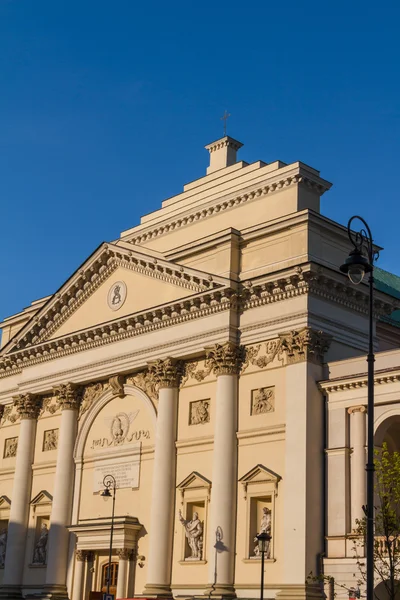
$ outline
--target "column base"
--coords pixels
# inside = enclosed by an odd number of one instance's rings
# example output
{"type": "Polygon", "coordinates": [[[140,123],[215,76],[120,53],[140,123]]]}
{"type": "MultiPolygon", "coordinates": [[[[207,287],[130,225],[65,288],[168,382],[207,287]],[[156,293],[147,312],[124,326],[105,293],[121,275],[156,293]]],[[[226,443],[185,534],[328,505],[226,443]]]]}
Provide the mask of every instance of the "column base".
{"type": "Polygon", "coordinates": [[[298,585],[294,584],[292,585],[286,585],[280,589],[276,596],[276,600],[325,600],[326,597],[320,586],[316,584],[307,584],[298,585]]]}
{"type": "Polygon", "coordinates": [[[219,599],[223,599],[236,598],[236,592],[234,586],[227,584],[218,583],[211,585],[210,583],[207,587],[204,592],[204,596],[211,598],[219,599]]]}
{"type": "Polygon", "coordinates": [[[0,600],[23,600],[24,598],[23,594],[22,593],[21,586],[15,586],[11,585],[9,586],[5,585],[0,587],[0,600]]]}
{"type": "Polygon", "coordinates": [[[69,596],[65,585],[47,585],[42,587],[42,591],[39,593],[25,595],[25,600],[69,600],[69,596]]]}
{"type": "Polygon", "coordinates": [[[144,591],[141,595],[135,595],[135,597],[146,599],[146,598],[153,599],[158,599],[156,598],[165,599],[172,599],[173,597],[171,586],[166,584],[146,584],[144,591]]]}

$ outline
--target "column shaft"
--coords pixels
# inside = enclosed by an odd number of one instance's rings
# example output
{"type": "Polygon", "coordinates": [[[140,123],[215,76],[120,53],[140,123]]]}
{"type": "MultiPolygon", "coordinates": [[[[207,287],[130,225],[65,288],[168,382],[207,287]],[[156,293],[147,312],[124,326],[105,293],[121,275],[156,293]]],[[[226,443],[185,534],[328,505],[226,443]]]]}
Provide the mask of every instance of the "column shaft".
{"type": "Polygon", "coordinates": [[[84,582],[86,554],[85,552],[78,552],[77,557],[74,576],[73,589],[72,596],[72,600],[83,600],[83,592],[84,582]]]}
{"type": "Polygon", "coordinates": [[[32,474],[32,465],[34,458],[34,448],[36,429],[36,418],[23,418],[21,421],[18,442],[10,515],[4,573],[3,586],[18,586],[22,584],[23,571],[25,560],[25,548],[31,496],[32,474]]]}
{"type": "Polygon", "coordinates": [[[49,547],[47,563],[46,585],[66,586],[66,581],[69,533],[66,527],[70,524],[72,505],[74,470],[73,452],[76,434],[77,422],[77,409],[63,409],[61,418],[53,499],[48,543],[49,547]]]}
{"type": "Polygon", "coordinates": [[[365,471],[366,461],[365,453],[366,437],[366,410],[364,406],[349,408],[350,418],[350,440],[352,448],[351,463],[350,469],[351,475],[351,525],[354,530],[357,526],[356,520],[360,520],[365,516],[361,506],[366,505],[366,475],[365,471]]]}
{"type": "Polygon", "coordinates": [[[173,525],[174,515],[176,450],[175,446],[176,436],[178,387],[168,387],[159,389],[159,398],[154,461],[153,484],[151,506],[148,575],[148,581],[144,594],[166,595],[170,596],[171,571],[173,542],[173,525]]]}
{"type": "Polygon", "coordinates": [[[120,557],[119,560],[118,576],[116,594],[116,598],[127,598],[127,590],[128,572],[129,564],[128,557],[123,557],[125,558],[120,557]]]}
{"type": "Polygon", "coordinates": [[[217,377],[216,404],[216,411],[214,437],[211,504],[210,508],[210,521],[208,547],[209,575],[209,584],[213,586],[214,595],[234,595],[235,524],[236,518],[237,486],[237,441],[236,437],[237,425],[237,398],[238,378],[236,374],[222,374],[217,377]]]}

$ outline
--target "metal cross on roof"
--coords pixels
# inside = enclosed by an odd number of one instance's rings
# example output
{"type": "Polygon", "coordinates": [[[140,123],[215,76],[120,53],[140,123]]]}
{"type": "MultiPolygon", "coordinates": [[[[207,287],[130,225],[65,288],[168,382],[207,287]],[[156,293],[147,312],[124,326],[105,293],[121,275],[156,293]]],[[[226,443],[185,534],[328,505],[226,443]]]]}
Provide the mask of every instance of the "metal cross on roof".
{"type": "Polygon", "coordinates": [[[227,134],[227,120],[231,115],[225,109],[224,114],[224,115],[219,119],[224,121],[224,138],[227,134]]]}

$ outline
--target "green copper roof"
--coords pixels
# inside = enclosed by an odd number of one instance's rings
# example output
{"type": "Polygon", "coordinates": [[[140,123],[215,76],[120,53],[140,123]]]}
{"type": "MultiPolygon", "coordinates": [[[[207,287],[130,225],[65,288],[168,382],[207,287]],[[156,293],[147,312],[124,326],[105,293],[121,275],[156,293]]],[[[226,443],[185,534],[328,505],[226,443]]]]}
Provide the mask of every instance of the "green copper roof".
{"type": "Polygon", "coordinates": [[[400,300],[400,277],[376,267],[375,267],[374,271],[374,275],[375,285],[376,289],[380,291],[390,295],[400,300]]]}
{"type": "MultiPolygon", "coordinates": [[[[379,268],[375,266],[374,271],[374,280],[376,289],[397,299],[400,299],[400,277],[379,268]]],[[[390,316],[381,318],[381,320],[396,326],[400,327],[400,310],[395,310],[390,316]]]]}

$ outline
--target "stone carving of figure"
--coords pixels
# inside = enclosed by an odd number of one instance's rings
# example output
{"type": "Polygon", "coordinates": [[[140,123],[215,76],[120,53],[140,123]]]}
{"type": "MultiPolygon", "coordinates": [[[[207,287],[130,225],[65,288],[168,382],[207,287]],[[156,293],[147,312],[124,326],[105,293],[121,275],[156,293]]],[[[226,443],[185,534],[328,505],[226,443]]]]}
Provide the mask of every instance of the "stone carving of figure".
{"type": "Polygon", "coordinates": [[[48,527],[44,522],[41,528],[41,532],[38,540],[35,546],[33,560],[33,564],[39,564],[44,565],[46,564],[47,554],[48,529],[48,527]]]}
{"type": "MultiPolygon", "coordinates": [[[[260,524],[260,529],[259,533],[265,533],[271,536],[271,526],[272,522],[271,515],[271,510],[265,506],[263,509],[263,513],[260,524]]],[[[265,559],[270,559],[271,544],[269,540],[266,545],[265,559]]],[[[259,557],[260,551],[257,537],[255,537],[253,541],[257,543],[254,549],[254,555],[259,557]]]]}
{"type": "Polygon", "coordinates": [[[113,291],[112,303],[113,305],[118,304],[121,302],[121,296],[120,292],[121,288],[119,285],[116,285],[113,291]]]}
{"type": "Polygon", "coordinates": [[[19,438],[16,437],[12,438],[6,439],[5,446],[4,458],[7,458],[16,457],[17,452],[18,440],[18,439],[19,438]]]}
{"type": "Polygon", "coordinates": [[[3,528],[0,532],[0,568],[4,568],[7,540],[7,529],[3,528]]]}
{"type": "Polygon", "coordinates": [[[254,396],[253,403],[253,407],[252,414],[256,415],[271,412],[274,410],[273,401],[274,397],[274,393],[273,389],[269,388],[270,389],[260,388],[254,396]]]}
{"type": "Polygon", "coordinates": [[[53,450],[57,449],[58,445],[58,430],[49,430],[45,432],[44,450],[47,451],[53,450]]]}
{"type": "Polygon", "coordinates": [[[191,550],[191,559],[202,560],[203,538],[203,527],[202,523],[199,519],[198,513],[194,511],[192,520],[185,520],[182,516],[181,510],[179,513],[179,519],[185,529],[185,534],[188,541],[189,546],[191,550]]]}
{"type": "Polygon", "coordinates": [[[192,403],[191,417],[190,422],[191,425],[200,424],[206,423],[210,421],[209,408],[209,401],[205,400],[200,400],[200,401],[192,403]]]}

